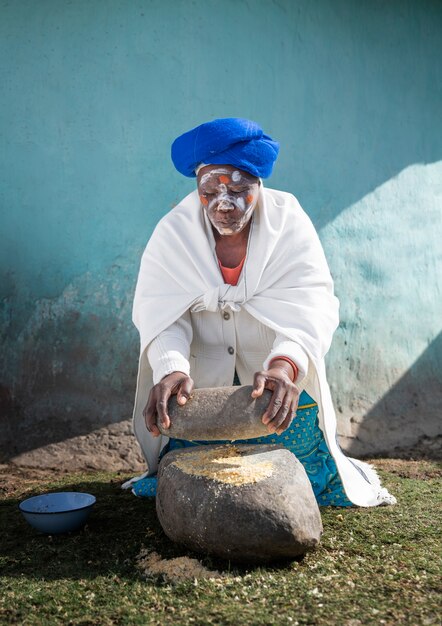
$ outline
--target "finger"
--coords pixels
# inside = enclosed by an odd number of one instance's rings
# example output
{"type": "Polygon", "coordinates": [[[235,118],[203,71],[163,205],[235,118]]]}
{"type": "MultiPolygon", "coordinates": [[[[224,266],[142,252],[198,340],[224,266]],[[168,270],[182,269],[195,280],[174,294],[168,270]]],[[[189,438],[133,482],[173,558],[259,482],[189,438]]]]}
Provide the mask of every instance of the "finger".
{"type": "Polygon", "coordinates": [[[264,390],[265,386],[265,382],[266,378],[265,377],[262,373],[259,372],[254,374],[254,383],[253,387],[252,394],[251,393],[252,398],[257,398],[261,396],[264,390]]]}
{"type": "Polygon", "coordinates": [[[292,399],[292,411],[295,416],[298,407],[300,394],[299,390],[295,385],[294,393],[292,399]]]}
{"type": "Polygon", "coordinates": [[[293,419],[293,415],[289,412],[285,419],[279,427],[277,428],[276,433],[277,435],[281,435],[284,431],[288,429],[293,419]]]}
{"type": "Polygon", "coordinates": [[[145,418],[145,422],[147,430],[155,437],[159,436],[160,432],[157,425],[157,419],[156,404],[154,396],[151,394],[149,398],[148,402],[143,412],[145,418]]]}
{"type": "Polygon", "coordinates": [[[270,424],[280,410],[283,404],[284,399],[286,394],[286,389],[284,384],[278,381],[275,386],[268,406],[263,416],[262,422],[265,424],[270,424]]]}
{"type": "Polygon", "coordinates": [[[177,395],[177,402],[181,405],[185,404],[189,398],[193,389],[194,383],[190,377],[186,376],[186,377],[180,385],[177,395]]]}
{"type": "Polygon", "coordinates": [[[277,434],[280,435],[286,430],[288,429],[296,415],[296,411],[293,411],[292,407],[291,407],[282,423],[280,424],[276,431],[277,434]]]}
{"type": "Polygon", "coordinates": [[[292,397],[290,408],[287,415],[285,419],[276,431],[278,435],[282,434],[290,425],[295,417],[299,399],[299,393],[297,389],[296,389],[292,397]]]}
{"type": "Polygon", "coordinates": [[[291,403],[290,400],[290,394],[286,394],[283,400],[280,408],[276,415],[273,419],[268,425],[269,430],[278,431],[280,427],[286,419],[290,412],[291,403]]]}
{"type": "Polygon", "coordinates": [[[168,429],[170,426],[170,418],[167,411],[168,409],[167,405],[171,392],[170,388],[166,386],[160,387],[159,398],[156,405],[156,410],[161,424],[164,429],[168,429]]]}

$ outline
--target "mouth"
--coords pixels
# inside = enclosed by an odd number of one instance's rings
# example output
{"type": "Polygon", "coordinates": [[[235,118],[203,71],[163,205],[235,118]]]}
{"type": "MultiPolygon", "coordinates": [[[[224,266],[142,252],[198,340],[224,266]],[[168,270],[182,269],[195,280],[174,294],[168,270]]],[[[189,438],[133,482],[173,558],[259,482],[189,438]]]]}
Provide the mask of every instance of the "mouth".
{"type": "Polygon", "coordinates": [[[227,220],[229,221],[221,220],[216,220],[216,224],[223,227],[227,227],[231,228],[237,225],[239,221],[235,220],[227,220]]]}

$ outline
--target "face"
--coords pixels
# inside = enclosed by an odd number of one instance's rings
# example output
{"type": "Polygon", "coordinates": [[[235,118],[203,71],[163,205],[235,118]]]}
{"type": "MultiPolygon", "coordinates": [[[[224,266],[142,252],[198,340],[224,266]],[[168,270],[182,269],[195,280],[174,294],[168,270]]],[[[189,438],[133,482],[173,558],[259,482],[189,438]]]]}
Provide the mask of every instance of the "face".
{"type": "Polygon", "coordinates": [[[211,223],[220,235],[233,235],[241,232],[249,222],[258,200],[259,179],[250,174],[231,165],[208,165],[199,170],[197,178],[198,191],[202,206],[206,212],[211,223]]]}

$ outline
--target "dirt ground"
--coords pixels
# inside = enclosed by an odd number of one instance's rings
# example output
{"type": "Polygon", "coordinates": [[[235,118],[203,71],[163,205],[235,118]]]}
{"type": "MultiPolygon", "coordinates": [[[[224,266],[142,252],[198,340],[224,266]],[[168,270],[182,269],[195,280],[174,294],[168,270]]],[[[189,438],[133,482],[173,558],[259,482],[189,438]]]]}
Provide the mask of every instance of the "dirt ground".
{"type": "MultiPolygon", "coordinates": [[[[13,496],[17,491],[25,486],[31,487],[41,481],[56,479],[73,472],[67,468],[37,468],[21,467],[11,463],[0,465],[0,495],[4,497],[13,496]]],[[[389,459],[368,459],[378,470],[389,472],[403,478],[426,480],[442,477],[442,463],[436,464],[430,461],[417,460],[389,459]]],[[[117,476],[111,482],[120,482],[120,474],[122,483],[130,474],[125,470],[117,470],[117,476]]],[[[87,471],[81,471],[82,476],[89,474],[96,474],[97,470],[91,469],[87,471]]]]}
{"type": "Polygon", "coordinates": [[[10,463],[15,466],[36,469],[63,471],[127,471],[136,474],[145,471],[145,463],[138,445],[133,434],[131,420],[126,420],[117,423],[111,424],[87,434],[56,442],[18,454],[11,459],[10,463]]]}
{"type": "MultiPolygon", "coordinates": [[[[33,449],[21,453],[9,458],[7,462],[20,468],[27,468],[33,471],[48,470],[72,472],[83,471],[118,471],[131,473],[135,475],[144,472],[146,468],[141,452],[133,434],[131,420],[125,420],[117,423],[111,424],[87,434],[48,444],[43,447],[33,449]]],[[[378,455],[386,458],[408,460],[420,460],[425,459],[442,460],[442,437],[437,437],[433,439],[424,439],[418,442],[410,449],[395,449],[386,454],[378,455]]]]}

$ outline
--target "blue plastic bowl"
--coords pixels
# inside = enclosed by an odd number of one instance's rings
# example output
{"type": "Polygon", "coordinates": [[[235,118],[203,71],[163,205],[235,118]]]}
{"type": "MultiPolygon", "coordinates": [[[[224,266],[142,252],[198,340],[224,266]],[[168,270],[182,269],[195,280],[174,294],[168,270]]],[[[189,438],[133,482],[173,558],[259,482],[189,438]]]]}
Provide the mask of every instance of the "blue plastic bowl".
{"type": "Polygon", "coordinates": [[[90,494],[79,492],[57,492],[32,497],[25,500],[19,504],[19,508],[27,522],[36,529],[44,533],[51,534],[57,534],[64,533],[76,530],[82,527],[86,521],[97,498],[90,494]]]}

